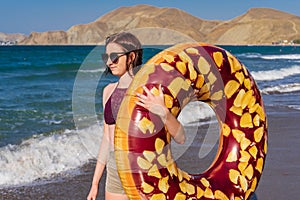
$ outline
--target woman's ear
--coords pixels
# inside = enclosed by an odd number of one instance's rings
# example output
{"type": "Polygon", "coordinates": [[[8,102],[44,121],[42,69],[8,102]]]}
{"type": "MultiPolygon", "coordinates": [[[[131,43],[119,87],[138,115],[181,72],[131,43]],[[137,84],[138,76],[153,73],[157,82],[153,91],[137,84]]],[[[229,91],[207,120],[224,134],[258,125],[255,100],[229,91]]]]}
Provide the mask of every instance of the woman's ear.
{"type": "Polygon", "coordinates": [[[130,52],[129,55],[129,63],[133,63],[136,57],[136,54],[134,52],[130,52]]]}

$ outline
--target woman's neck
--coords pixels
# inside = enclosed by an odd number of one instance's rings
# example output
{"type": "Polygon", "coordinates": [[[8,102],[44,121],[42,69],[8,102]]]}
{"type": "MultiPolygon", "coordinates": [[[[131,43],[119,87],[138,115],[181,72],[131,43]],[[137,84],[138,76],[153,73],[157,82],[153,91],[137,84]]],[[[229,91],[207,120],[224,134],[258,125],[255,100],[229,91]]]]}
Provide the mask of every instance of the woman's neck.
{"type": "Polygon", "coordinates": [[[124,74],[119,78],[118,85],[119,88],[128,88],[133,78],[127,71],[125,74],[124,74]]]}

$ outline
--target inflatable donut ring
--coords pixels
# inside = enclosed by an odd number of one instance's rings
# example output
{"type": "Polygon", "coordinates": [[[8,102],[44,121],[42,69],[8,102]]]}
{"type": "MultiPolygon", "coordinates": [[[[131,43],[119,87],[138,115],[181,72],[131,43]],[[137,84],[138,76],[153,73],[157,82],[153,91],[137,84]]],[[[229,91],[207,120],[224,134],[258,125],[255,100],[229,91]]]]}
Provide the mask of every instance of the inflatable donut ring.
{"type": "Polygon", "coordinates": [[[172,200],[191,199],[207,199],[240,200],[248,199],[255,190],[262,174],[267,150],[267,122],[261,95],[255,82],[244,65],[228,52],[218,47],[200,43],[178,44],[163,51],[148,61],[136,75],[125,96],[120,108],[117,119],[115,133],[115,153],[119,175],[125,191],[130,199],[172,200]],[[190,174],[178,168],[172,156],[170,146],[170,135],[159,118],[136,104],[136,92],[144,93],[142,86],[146,86],[153,94],[157,94],[159,84],[162,85],[166,105],[176,118],[187,102],[198,100],[207,103],[214,111],[218,119],[220,130],[220,136],[218,152],[211,166],[201,174],[190,174]]]}

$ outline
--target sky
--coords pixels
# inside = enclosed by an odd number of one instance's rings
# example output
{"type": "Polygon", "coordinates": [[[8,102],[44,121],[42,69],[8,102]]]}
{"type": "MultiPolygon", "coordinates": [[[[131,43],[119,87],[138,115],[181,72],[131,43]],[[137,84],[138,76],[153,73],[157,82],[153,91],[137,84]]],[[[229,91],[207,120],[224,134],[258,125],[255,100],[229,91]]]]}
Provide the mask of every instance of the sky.
{"type": "Polygon", "coordinates": [[[146,4],[161,7],[169,7],[178,8],[202,19],[209,20],[230,20],[245,13],[251,8],[261,7],[266,8],[272,8],[300,16],[300,3],[296,3],[297,0],[217,0],[145,0],[0,0],[0,32],[7,33],[20,33],[28,35],[32,32],[41,32],[53,30],[68,30],[71,26],[79,24],[85,24],[94,21],[103,15],[122,6],[131,6],[141,4],[146,4]]]}

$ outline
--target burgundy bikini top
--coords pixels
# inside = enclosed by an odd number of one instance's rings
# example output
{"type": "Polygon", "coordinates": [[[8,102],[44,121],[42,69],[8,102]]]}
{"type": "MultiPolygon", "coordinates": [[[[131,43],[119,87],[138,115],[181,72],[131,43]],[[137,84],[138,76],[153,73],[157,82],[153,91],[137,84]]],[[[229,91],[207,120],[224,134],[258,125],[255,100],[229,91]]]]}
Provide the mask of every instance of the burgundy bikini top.
{"type": "Polygon", "coordinates": [[[104,112],[104,119],[107,124],[111,125],[116,123],[116,120],[120,105],[126,92],[127,88],[116,88],[111,95],[107,101],[105,105],[104,112]]]}

